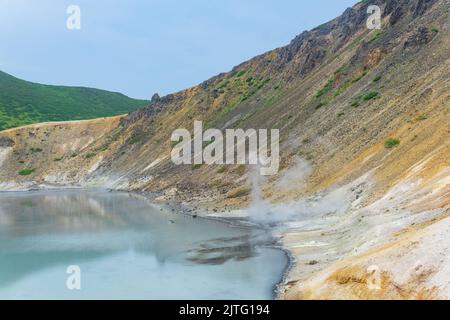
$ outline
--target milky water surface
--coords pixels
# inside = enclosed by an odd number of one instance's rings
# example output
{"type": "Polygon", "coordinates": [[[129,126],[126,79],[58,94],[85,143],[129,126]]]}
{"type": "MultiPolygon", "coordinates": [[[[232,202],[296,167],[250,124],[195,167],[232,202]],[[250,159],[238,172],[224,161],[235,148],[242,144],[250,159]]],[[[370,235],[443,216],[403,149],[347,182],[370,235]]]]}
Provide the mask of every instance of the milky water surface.
{"type": "Polygon", "coordinates": [[[232,227],[222,222],[194,218],[165,211],[134,195],[96,190],[66,190],[20,193],[0,193],[0,299],[269,299],[273,297],[273,289],[281,277],[288,260],[282,251],[266,247],[271,240],[264,230],[232,227]],[[67,268],[74,265],[80,268],[80,290],[69,290],[67,286],[67,268]]]}

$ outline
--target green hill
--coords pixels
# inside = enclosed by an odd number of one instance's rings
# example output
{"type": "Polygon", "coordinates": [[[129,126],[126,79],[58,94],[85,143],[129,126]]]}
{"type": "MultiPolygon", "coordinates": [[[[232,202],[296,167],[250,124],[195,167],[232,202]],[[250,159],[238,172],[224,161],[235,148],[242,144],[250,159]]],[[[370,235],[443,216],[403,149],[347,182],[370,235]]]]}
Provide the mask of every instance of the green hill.
{"type": "Polygon", "coordinates": [[[80,87],[54,86],[34,83],[22,80],[0,71],[0,131],[9,128],[40,122],[55,121],[80,120],[124,114],[146,105],[150,102],[130,98],[122,94],[96,89],[80,87]]]}

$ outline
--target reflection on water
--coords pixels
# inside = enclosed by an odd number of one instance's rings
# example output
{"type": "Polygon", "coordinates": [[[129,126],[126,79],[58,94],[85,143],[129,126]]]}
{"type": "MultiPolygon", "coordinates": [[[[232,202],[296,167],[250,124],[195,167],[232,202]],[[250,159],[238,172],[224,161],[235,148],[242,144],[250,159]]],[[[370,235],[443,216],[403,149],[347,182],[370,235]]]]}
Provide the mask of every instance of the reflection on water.
{"type": "Polygon", "coordinates": [[[279,280],[286,262],[284,255],[281,251],[260,247],[271,240],[262,231],[230,227],[218,222],[192,218],[163,211],[145,201],[128,194],[99,191],[62,191],[0,194],[0,299],[26,298],[85,299],[95,298],[116,299],[120,298],[131,299],[256,299],[271,298],[273,285],[279,280]],[[82,271],[82,290],[72,292],[66,288],[66,268],[70,265],[79,265],[82,271]]]}
{"type": "Polygon", "coordinates": [[[255,235],[247,234],[243,236],[214,239],[200,243],[197,247],[189,251],[193,254],[188,260],[201,264],[222,264],[229,260],[243,260],[255,256],[256,253],[255,246],[258,242],[255,235]]]}

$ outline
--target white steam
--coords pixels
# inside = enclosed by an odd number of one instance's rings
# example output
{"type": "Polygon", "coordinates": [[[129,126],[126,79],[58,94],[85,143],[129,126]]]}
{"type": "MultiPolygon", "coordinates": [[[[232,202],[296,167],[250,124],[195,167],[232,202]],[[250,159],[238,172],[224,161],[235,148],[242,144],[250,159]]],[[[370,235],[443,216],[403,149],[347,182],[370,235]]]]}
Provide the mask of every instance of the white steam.
{"type": "MultiPolygon", "coordinates": [[[[282,204],[277,204],[271,203],[264,199],[262,193],[261,189],[265,179],[258,174],[259,170],[252,170],[250,173],[252,184],[252,202],[248,209],[250,219],[255,222],[266,224],[280,223],[295,220],[301,220],[314,217],[315,218],[330,214],[344,212],[349,208],[352,200],[352,194],[347,186],[333,190],[325,194],[288,203],[282,204]]],[[[301,159],[290,169],[286,171],[276,184],[276,188],[280,188],[280,192],[289,188],[296,187],[305,183],[306,178],[313,171],[311,166],[306,160],[301,159]]]]}
{"type": "Polygon", "coordinates": [[[304,159],[298,156],[294,158],[295,163],[294,166],[287,170],[278,181],[276,185],[280,188],[287,189],[294,186],[298,187],[299,185],[303,185],[306,181],[307,177],[312,173],[312,167],[310,163],[304,159]]]}

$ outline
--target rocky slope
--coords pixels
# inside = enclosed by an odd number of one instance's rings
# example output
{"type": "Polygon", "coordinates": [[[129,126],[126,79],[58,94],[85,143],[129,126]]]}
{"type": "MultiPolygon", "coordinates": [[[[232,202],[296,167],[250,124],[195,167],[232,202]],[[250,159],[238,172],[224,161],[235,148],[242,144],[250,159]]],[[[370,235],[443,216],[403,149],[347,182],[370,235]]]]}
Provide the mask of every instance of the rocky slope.
{"type": "Polygon", "coordinates": [[[382,30],[367,30],[366,25],[368,2],[364,1],[345,11],[343,15],[315,29],[301,34],[285,47],[276,49],[244,63],[195,87],[160,98],[156,95],[149,106],[122,117],[77,122],[34,125],[0,132],[0,189],[11,190],[47,185],[99,186],[117,189],[152,192],[161,201],[174,200],[201,208],[201,215],[243,216],[271,225],[295,258],[295,263],[281,289],[282,298],[450,298],[449,242],[450,100],[450,75],[449,2],[445,0],[373,0],[383,10],[382,30]],[[281,137],[281,172],[267,179],[256,178],[251,168],[244,166],[176,166],[170,161],[171,133],[178,128],[192,129],[194,120],[203,120],[210,128],[279,128],[281,137]],[[369,286],[374,276],[381,281],[380,288],[374,289],[369,286]]]}

